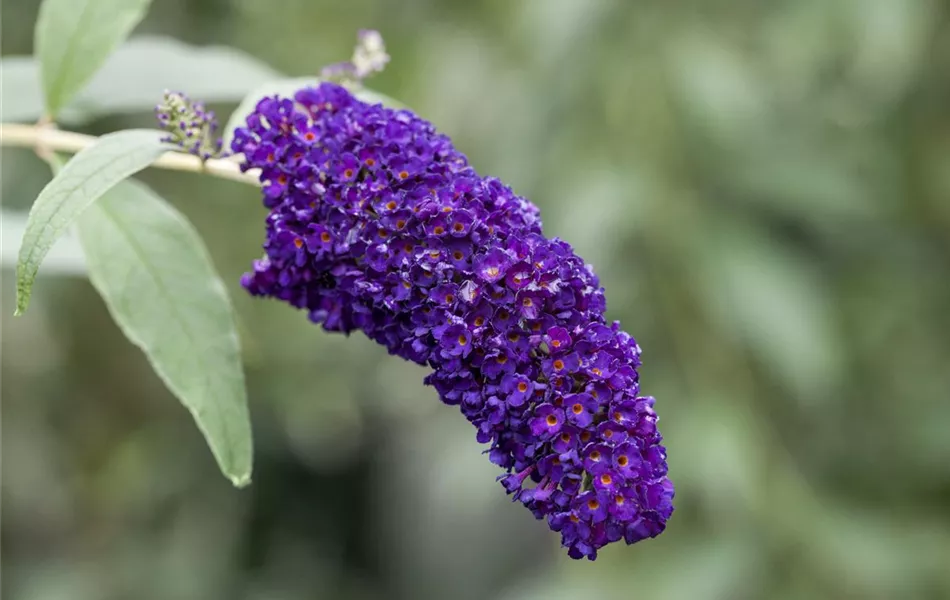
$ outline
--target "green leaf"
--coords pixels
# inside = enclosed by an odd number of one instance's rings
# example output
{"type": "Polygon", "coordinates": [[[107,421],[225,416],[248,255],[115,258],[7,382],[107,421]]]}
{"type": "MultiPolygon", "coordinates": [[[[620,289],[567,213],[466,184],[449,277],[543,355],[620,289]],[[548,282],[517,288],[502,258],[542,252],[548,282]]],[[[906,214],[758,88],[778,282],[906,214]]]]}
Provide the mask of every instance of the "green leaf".
{"type": "Polygon", "coordinates": [[[118,184],[77,220],[80,243],[86,256],[90,278],[125,335],[143,350],[158,375],[192,415],[210,447],[222,472],[239,488],[250,483],[252,464],[252,439],[235,317],[225,288],[197,231],[184,216],[143,184],[130,180],[118,184]]]}
{"type": "Polygon", "coordinates": [[[169,148],[161,142],[164,132],[148,130],[127,130],[106,135],[98,139],[96,143],[79,152],[42,190],[30,211],[19,253],[17,267],[17,295],[16,314],[20,314],[27,308],[33,283],[40,265],[53,244],[84,210],[116,184],[149,165],[169,148]]]}
{"type": "MultiPolygon", "coordinates": [[[[277,94],[288,96],[302,87],[319,84],[320,79],[312,77],[281,79],[281,74],[257,59],[233,48],[212,46],[204,47],[191,46],[174,39],[154,36],[138,36],[119,47],[90,81],[61,112],[59,122],[80,123],[108,114],[152,109],[166,89],[178,90],[204,102],[229,102],[244,99],[231,117],[225,130],[226,142],[230,142],[235,128],[241,125],[262,97],[277,94]]],[[[42,115],[40,83],[33,57],[12,56],[3,58],[0,62],[5,84],[0,91],[0,101],[4,109],[4,119],[10,121],[35,121],[42,115]]],[[[372,90],[360,89],[354,93],[361,100],[397,108],[407,108],[404,104],[372,90]]]]}
{"type": "MultiPolygon", "coordinates": [[[[264,97],[273,96],[292,97],[295,92],[305,87],[318,85],[321,81],[318,77],[301,77],[267,82],[255,89],[245,97],[231,115],[224,129],[223,136],[225,148],[229,148],[236,129],[244,125],[247,117],[255,108],[258,102],[264,97]]],[[[380,103],[393,108],[402,109],[407,106],[385,95],[364,88],[357,91],[353,94],[359,99],[372,104],[380,103]]]]}
{"type": "MultiPolygon", "coordinates": [[[[114,113],[152,110],[166,89],[178,90],[205,102],[236,102],[260,85],[280,77],[280,73],[253,57],[233,48],[217,46],[193,46],[171,38],[154,36],[138,36],[119,47],[90,81],[60,113],[59,122],[81,123],[97,117],[114,113]]],[[[32,57],[4,57],[0,64],[5,84],[1,90],[4,121],[36,121],[42,114],[42,100],[37,66],[32,57]]]]}
{"type": "Polygon", "coordinates": [[[111,53],[127,36],[145,15],[151,0],[44,0],[40,8],[35,31],[35,53],[40,60],[46,108],[50,116],[54,117],[91,78],[111,53]]]}
{"type": "Polygon", "coordinates": [[[234,48],[219,46],[196,47],[171,38],[148,36],[131,39],[118,50],[79,96],[75,105],[83,112],[107,112],[152,109],[166,89],[180,91],[201,102],[236,102],[256,87],[283,75],[261,61],[234,48]]]}
{"type": "MultiPolygon", "coordinates": [[[[44,260],[44,274],[71,276],[77,276],[85,275],[86,271],[85,261],[77,240],[74,236],[64,235],[53,245],[44,260]]],[[[26,227],[27,219],[27,213],[0,209],[0,262],[3,268],[14,268],[16,264],[15,259],[18,250],[17,245],[22,238],[26,227]]]]}

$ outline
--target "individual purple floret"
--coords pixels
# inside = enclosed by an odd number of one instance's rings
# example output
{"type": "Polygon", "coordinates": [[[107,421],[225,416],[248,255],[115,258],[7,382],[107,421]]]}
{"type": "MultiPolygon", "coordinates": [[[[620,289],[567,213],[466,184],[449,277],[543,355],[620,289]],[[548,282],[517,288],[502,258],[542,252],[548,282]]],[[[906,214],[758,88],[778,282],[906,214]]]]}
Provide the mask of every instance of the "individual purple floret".
{"type": "Polygon", "coordinates": [[[177,145],[187,152],[206,160],[220,155],[222,148],[221,138],[216,136],[218,126],[215,113],[206,109],[203,103],[191,100],[182,93],[166,91],[162,102],[155,107],[156,116],[162,128],[169,133],[162,141],[177,145]]]}
{"type": "Polygon", "coordinates": [[[329,331],[349,333],[358,329],[399,356],[434,369],[424,381],[435,388],[445,404],[456,405],[477,430],[477,441],[490,444],[489,459],[508,472],[498,478],[506,490],[558,533],[572,558],[595,558],[599,547],[623,539],[629,544],[661,533],[672,512],[673,491],[652,397],[639,396],[640,348],[632,337],[604,319],[606,301],[597,277],[564,240],[544,238],[537,208],[498,180],[478,175],[444,135],[412,113],[359,102],[341,86],[326,83],[297,92],[294,98],[265,97],[235,136],[231,150],[244,155],[243,169],[259,168],[267,215],[265,255],[241,281],[251,294],[276,298],[307,311],[310,319],[329,331]]]}

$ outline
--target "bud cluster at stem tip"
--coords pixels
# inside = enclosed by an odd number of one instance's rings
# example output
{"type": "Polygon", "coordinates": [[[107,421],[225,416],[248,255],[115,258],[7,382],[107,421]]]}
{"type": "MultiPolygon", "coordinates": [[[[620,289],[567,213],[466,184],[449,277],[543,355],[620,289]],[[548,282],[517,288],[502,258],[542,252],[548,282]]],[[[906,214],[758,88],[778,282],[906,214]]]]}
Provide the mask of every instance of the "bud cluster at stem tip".
{"type": "Polygon", "coordinates": [[[350,60],[329,65],[322,70],[321,76],[325,79],[343,84],[358,85],[365,79],[375,74],[383,71],[390,58],[386,51],[385,45],[381,34],[374,30],[361,30],[358,34],[358,39],[352,56],[350,60]]]}
{"type": "Polygon", "coordinates": [[[222,149],[222,140],[217,135],[218,123],[214,112],[206,109],[203,103],[192,100],[181,92],[165,91],[162,102],[155,107],[156,116],[163,129],[169,132],[164,141],[177,145],[187,152],[205,160],[220,156],[222,149]]]}

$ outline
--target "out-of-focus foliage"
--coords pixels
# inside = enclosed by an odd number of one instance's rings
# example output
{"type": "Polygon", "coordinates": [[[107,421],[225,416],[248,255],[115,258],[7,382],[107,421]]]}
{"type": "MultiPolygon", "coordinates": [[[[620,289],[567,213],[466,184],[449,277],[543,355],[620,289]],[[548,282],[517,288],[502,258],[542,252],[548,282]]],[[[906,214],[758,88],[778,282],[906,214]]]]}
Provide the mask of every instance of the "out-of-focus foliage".
{"type": "MultiPolygon", "coordinates": [[[[16,599],[209,598],[459,599],[622,598],[943,598],[950,595],[950,114],[950,2],[939,0],[526,0],[521,2],[165,0],[157,3],[137,33],[173,36],[191,44],[230,44],[293,76],[306,76],[348,55],[358,27],[378,28],[394,59],[374,87],[408,104],[449,133],[482,173],[497,175],[542,207],[547,233],[568,239],[595,265],[608,292],[609,308],[644,347],[643,390],[657,396],[679,508],[666,534],[631,548],[610,547],[595,564],[565,559],[547,528],[507,501],[468,424],[420,383],[424,371],[393,359],[365,339],[326,335],[283,306],[241,295],[237,279],[259,252],[264,212],[253,189],[197,176],[148,172],[143,178],[195,221],[236,298],[243,334],[257,450],[254,485],[238,492],[221,477],[191,421],[116,328],[87,280],[48,278],[36,289],[30,315],[12,320],[13,276],[3,271],[3,593],[16,599]]],[[[3,209],[26,209],[49,175],[40,161],[25,151],[3,150],[3,209]]],[[[3,3],[2,54],[28,54],[37,1],[3,3]]],[[[89,123],[89,133],[151,125],[149,114],[89,123]]]]}
{"type": "MultiPolygon", "coordinates": [[[[140,35],[124,43],[111,55],[74,100],[57,116],[57,121],[69,125],[85,122],[93,118],[119,112],[135,112],[157,104],[164,91],[172,87],[187,89],[190,95],[205,102],[230,101],[243,98],[249,91],[262,84],[279,78],[280,74],[262,62],[231,47],[189,45],[169,37],[140,35]]],[[[4,121],[35,121],[44,113],[39,69],[33,56],[4,56],[3,88],[0,92],[4,121]]]]}

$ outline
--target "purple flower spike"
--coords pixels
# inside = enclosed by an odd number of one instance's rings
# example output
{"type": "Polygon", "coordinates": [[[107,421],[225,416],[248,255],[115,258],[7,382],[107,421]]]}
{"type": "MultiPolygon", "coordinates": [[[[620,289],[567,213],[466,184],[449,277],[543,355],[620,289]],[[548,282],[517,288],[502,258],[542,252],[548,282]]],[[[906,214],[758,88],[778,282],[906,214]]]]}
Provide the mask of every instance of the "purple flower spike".
{"type": "MultiPolygon", "coordinates": [[[[673,510],[673,495],[652,398],[639,396],[640,348],[632,338],[604,318],[606,303],[598,278],[565,241],[544,238],[537,208],[496,179],[479,176],[445,136],[414,114],[360,102],[339,85],[326,83],[285,98],[264,98],[234,137],[231,150],[244,155],[243,169],[260,168],[265,206],[271,209],[266,221],[265,255],[241,281],[250,294],[275,298],[307,311],[309,318],[329,332],[361,331],[396,355],[433,369],[424,382],[434,387],[445,404],[456,406],[473,425],[490,461],[506,471],[499,479],[505,490],[558,533],[570,557],[594,559],[602,546],[620,540],[631,543],[662,533],[673,510]]],[[[372,33],[365,42],[377,44],[372,33]]]]}

